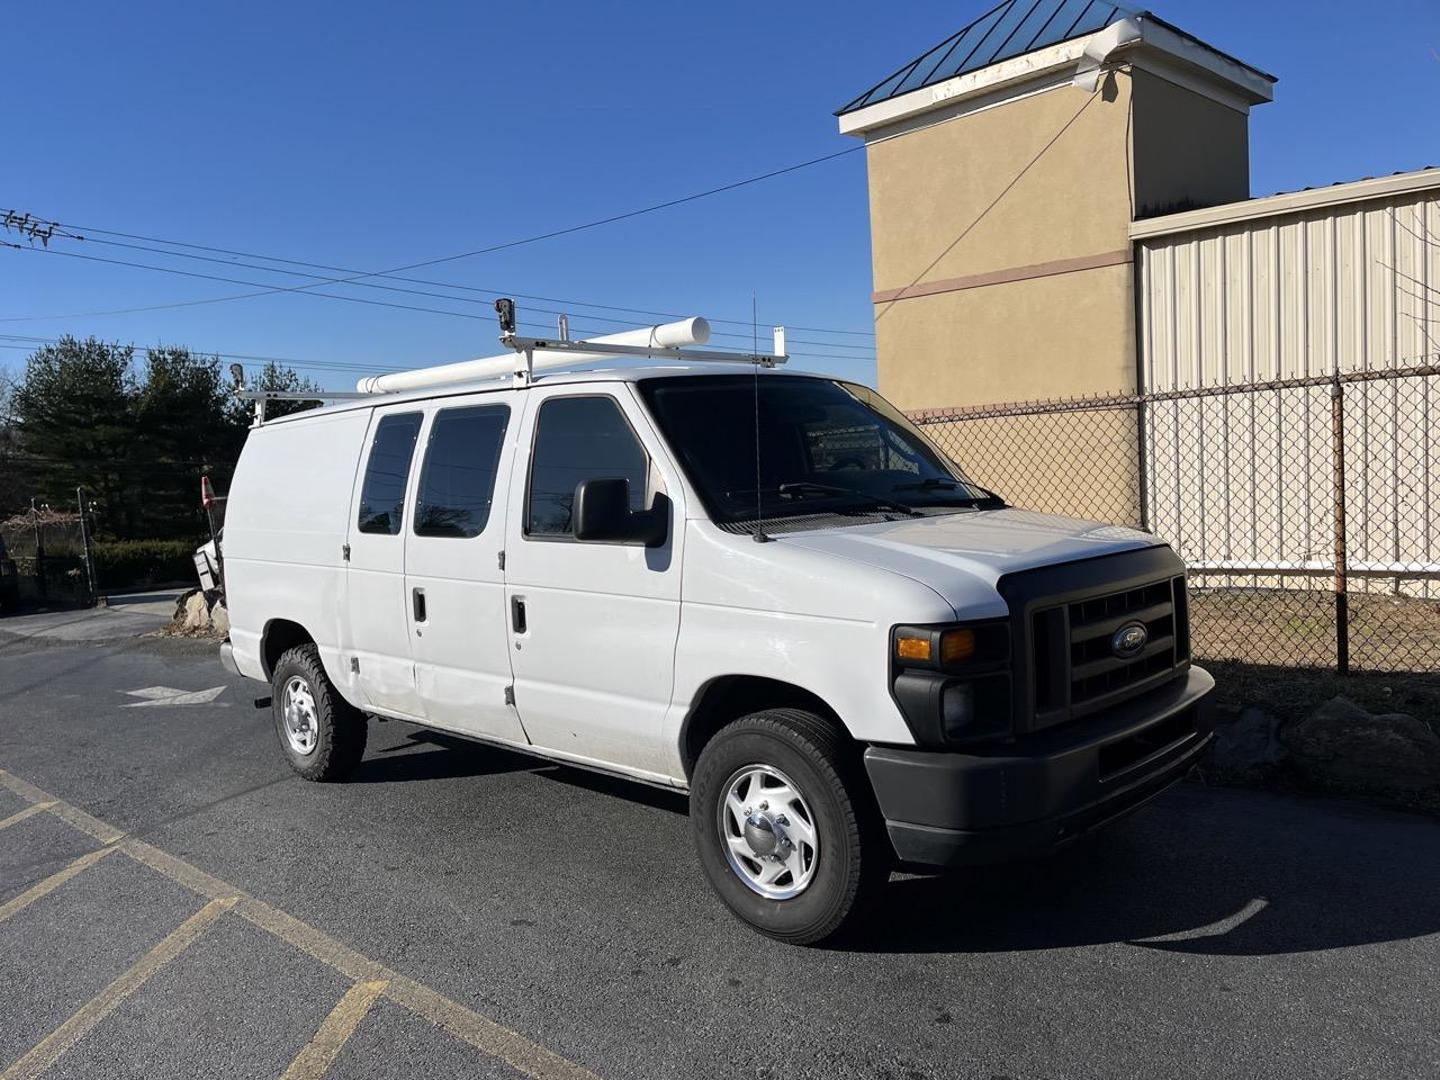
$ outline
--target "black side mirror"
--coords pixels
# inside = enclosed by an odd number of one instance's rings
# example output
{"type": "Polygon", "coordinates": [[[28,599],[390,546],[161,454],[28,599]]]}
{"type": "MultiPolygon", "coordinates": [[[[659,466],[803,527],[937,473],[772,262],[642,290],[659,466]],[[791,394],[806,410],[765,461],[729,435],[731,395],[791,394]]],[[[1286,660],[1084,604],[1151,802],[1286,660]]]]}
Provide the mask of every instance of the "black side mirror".
{"type": "Polygon", "coordinates": [[[630,483],[625,478],[595,478],[582,481],[576,488],[572,519],[572,533],[577,540],[640,543],[648,547],[657,547],[664,543],[668,534],[670,500],[664,495],[657,492],[651,509],[633,512],[630,508],[630,483]]]}

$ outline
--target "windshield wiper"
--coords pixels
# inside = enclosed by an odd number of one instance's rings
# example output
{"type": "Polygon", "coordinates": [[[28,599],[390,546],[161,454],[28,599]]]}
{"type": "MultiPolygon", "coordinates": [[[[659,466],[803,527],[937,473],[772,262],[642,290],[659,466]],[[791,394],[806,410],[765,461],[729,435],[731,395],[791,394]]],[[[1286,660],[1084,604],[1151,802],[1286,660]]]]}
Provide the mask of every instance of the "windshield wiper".
{"type": "MultiPolygon", "coordinates": [[[[918,482],[895,485],[891,491],[953,491],[961,485],[960,481],[945,477],[929,477],[918,482]]],[[[970,489],[981,493],[982,498],[966,497],[959,500],[959,504],[988,508],[1003,508],[1007,505],[1001,497],[988,490],[973,484],[966,484],[970,489]]]]}
{"type": "Polygon", "coordinates": [[[820,495],[839,495],[863,500],[880,507],[909,516],[923,516],[920,511],[904,503],[866,492],[844,487],[808,481],[782,483],[777,489],[781,496],[793,494],[800,495],[808,493],[820,495]]]}

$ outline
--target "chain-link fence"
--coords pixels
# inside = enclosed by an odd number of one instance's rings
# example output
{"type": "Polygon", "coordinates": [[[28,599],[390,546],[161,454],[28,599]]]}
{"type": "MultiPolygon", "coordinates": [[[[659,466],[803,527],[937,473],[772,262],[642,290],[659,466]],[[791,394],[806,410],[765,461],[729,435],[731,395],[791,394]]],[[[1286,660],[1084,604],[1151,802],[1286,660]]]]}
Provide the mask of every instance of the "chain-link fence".
{"type": "Polygon", "coordinates": [[[9,558],[13,560],[18,571],[19,599],[30,602],[86,603],[94,598],[93,567],[88,558],[86,525],[77,511],[56,511],[46,507],[38,507],[0,522],[0,539],[9,558]]]}
{"type": "Polygon", "coordinates": [[[1171,544],[1191,568],[1193,647],[1199,656],[1261,664],[1383,671],[1440,670],[1440,443],[1431,426],[1440,419],[1440,365],[1138,395],[923,411],[911,417],[978,482],[1023,507],[1149,529],[1171,544]]]}

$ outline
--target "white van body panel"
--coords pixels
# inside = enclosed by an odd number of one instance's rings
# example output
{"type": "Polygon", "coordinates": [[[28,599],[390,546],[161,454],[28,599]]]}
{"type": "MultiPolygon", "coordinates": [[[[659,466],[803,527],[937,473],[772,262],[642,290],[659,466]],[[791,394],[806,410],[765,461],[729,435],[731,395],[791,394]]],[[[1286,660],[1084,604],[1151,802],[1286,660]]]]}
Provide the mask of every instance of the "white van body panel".
{"type": "Polygon", "coordinates": [[[523,411],[524,395],[502,392],[442,398],[429,406],[412,470],[415,475],[410,491],[417,491],[423,478],[438,416],[455,409],[508,410],[488,519],[480,533],[472,537],[422,536],[413,520],[407,520],[404,537],[406,604],[416,691],[425,723],[447,730],[524,745],[527,741],[516,707],[506,699],[512,682],[506,612],[505,575],[499,560],[505,544],[506,492],[523,411]],[[415,592],[423,597],[425,621],[416,620],[415,592]]]}
{"type": "Polygon", "coordinates": [[[712,681],[732,674],[781,680],[811,692],[831,707],[856,739],[905,744],[914,740],[889,693],[889,633],[896,623],[939,623],[954,619],[952,604],[927,584],[885,567],[856,564],[845,558],[810,550],[795,541],[812,534],[784,534],[768,542],[724,531],[704,519],[686,522],[687,544],[681,631],[676,653],[675,699],[666,727],[672,774],[684,783],[679,734],[685,719],[712,681]]]}
{"type": "Polygon", "coordinates": [[[949,599],[960,619],[1000,617],[1006,610],[994,588],[1001,576],[1028,569],[1156,546],[1155,536],[1133,529],[1006,507],[1000,510],[975,510],[934,517],[910,519],[789,535],[783,540],[807,550],[842,558],[859,565],[884,567],[925,582],[949,599]]]}
{"type": "Polygon", "coordinates": [[[685,555],[685,497],[677,467],[627,383],[593,386],[537,386],[529,391],[510,486],[506,549],[506,586],[512,604],[510,632],[516,703],[527,735],[536,748],[649,778],[671,779],[675,753],[664,744],[665,720],[673,698],[674,655],[680,622],[681,578],[685,555]],[[661,491],[672,500],[671,523],[665,543],[652,549],[638,544],[581,543],[568,538],[527,536],[526,517],[531,453],[537,422],[547,401],[568,397],[605,397],[614,401],[651,460],[646,505],[661,491]],[[519,633],[513,624],[513,603],[524,603],[527,628],[519,633]]]}
{"type": "Polygon", "coordinates": [[[224,548],[226,584],[235,661],[242,674],[266,680],[261,650],[264,628],[275,619],[289,619],[306,628],[315,640],[330,678],[343,690],[349,685],[347,667],[340,659],[346,566],[343,554],[357,462],[370,415],[368,409],[313,417],[302,423],[276,423],[252,430],[242,452],[228,496],[224,548]]]}

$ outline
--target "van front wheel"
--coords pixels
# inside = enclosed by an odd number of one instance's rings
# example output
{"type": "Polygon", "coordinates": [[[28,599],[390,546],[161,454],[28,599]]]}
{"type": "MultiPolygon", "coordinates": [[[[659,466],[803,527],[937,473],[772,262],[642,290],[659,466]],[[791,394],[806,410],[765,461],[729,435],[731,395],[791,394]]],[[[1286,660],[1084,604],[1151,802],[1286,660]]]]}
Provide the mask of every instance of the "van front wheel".
{"type": "Polygon", "coordinates": [[[795,709],[775,709],[751,714],[722,729],[705,747],[693,772],[691,792],[691,820],[702,867],[712,887],[735,915],[765,935],[791,944],[812,944],[836,934],[852,922],[888,876],[891,860],[854,755],[835,726],[815,714],[795,709]]]}
{"type": "Polygon", "coordinates": [[[358,766],[366,745],[367,728],[365,715],[343,699],[326,675],[315,644],[306,644],[286,651],[275,666],[272,676],[272,707],[281,751],[290,767],[303,778],[316,781],[334,781],[344,779],[358,766]]]}

